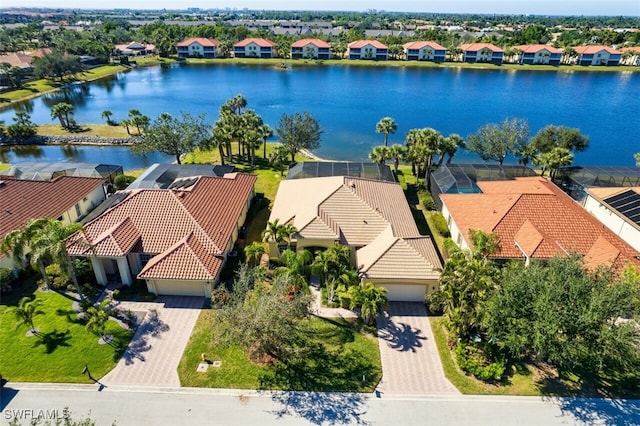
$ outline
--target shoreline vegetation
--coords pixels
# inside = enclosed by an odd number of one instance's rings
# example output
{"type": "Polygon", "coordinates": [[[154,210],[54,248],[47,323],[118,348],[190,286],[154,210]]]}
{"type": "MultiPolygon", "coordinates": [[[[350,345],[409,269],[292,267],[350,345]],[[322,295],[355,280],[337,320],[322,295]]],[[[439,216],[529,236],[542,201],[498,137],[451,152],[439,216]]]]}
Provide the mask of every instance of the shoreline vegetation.
{"type": "Polygon", "coordinates": [[[10,108],[13,104],[35,98],[47,93],[55,92],[71,84],[80,84],[94,81],[114,75],[121,72],[127,72],[133,68],[184,63],[189,64],[217,64],[224,65],[261,66],[270,65],[288,71],[298,67],[323,66],[385,67],[393,68],[464,69],[549,72],[640,72],[640,66],[621,66],[537,65],[506,64],[498,65],[483,63],[448,62],[438,63],[427,61],[390,60],[384,61],[338,59],[324,60],[268,58],[215,58],[211,59],[197,58],[177,59],[173,57],[168,58],[154,57],[132,58],[132,65],[110,64],[97,67],[72,76],[71,81],[60,83],[45,79],[28,81],[23,88],[0,93],[0,110],[10,108]]]}

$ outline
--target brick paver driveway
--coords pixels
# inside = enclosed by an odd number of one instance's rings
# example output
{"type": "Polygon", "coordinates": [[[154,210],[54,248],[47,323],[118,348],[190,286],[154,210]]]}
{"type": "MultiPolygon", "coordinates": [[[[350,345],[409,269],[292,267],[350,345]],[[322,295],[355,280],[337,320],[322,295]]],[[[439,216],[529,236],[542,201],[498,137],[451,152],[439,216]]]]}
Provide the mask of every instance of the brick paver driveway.
{"type": "Polygon", "coordinates": [[[437,349],[424,304],[420,303],[396,302],[391,302],[388,313],[377,318],[378,330],[378,338],[383,372],[383,376],[377,390],[383,393],[394,394],[459,394],[460,392],[445,378],[437,349]]]}
{"type": "Polygon", "coordinates": [[[204,299],[199,297],[165,296],[160,296],[153,302],[121,302],[116,308],[123,310],[129,310],[146,314],[124,354],[114,369],[99,381],[105,385],[118,384],[168,386],[176,387],[180,386],[177,370],[178,365],[200,312],[204,299]]]}

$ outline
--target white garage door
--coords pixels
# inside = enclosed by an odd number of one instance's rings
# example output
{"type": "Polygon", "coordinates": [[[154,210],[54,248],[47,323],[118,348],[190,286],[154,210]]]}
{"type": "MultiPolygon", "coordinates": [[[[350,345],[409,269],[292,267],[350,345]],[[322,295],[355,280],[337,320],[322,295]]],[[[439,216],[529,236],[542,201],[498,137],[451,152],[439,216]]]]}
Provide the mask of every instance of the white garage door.
{"type": "Polygon", "coordinates": [[[191,296],[198,296],[203,297],[205,296],[204,285],[202,282],[178,281],[155,281],[156,293],[159,295],[168,295],[191,296]]]}
{"type": "Polygon", "coordinates": [[[377,285],[388,289],[387,296],[389,301],[421,302],[424,302],[426,290],[426,285],[417,285],[395,284],[389,284],[387,285],[377,285]]]}

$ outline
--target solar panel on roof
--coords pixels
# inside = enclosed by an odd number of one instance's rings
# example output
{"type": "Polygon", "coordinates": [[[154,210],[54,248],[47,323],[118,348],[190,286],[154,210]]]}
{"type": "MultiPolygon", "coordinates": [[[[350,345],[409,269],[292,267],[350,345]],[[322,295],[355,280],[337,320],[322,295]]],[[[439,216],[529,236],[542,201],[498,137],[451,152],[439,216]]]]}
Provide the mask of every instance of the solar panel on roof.
{"type": "Polygon", "coordinates": [[[627,191],[604,200],[608,204],[630,220],[636,224],[640,224],[640,194],[632,190],[627,190],[627,191]]]}

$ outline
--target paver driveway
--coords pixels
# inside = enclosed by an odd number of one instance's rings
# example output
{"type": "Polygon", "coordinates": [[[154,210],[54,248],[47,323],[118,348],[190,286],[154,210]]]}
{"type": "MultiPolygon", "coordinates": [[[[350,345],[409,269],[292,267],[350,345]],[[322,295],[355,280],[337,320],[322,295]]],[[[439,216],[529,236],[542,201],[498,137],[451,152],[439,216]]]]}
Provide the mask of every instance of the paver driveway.
{"type": "Polygon", "coordinates": [[[153,302],[121,302],[117,307],[122,310],[128,310],[147,313],[137,330],[131,342],[116,367],[99,381],[105,385],[116,384],[169,386],[176,387],[180,386],[177,370],[178,365],[203,305],[204,299],[199,297],[161,296],[153,302]]]}
{"type": "Polygon", "coordinates": [[[377,390],[383,393],[394,394],[456,394],[460,393],[445,377],[424,304],[420,303],[396,302],[391,302],[387,313],[377,318],[378,330],[378,338],[383,372],[383,376],[377,390]]]}

